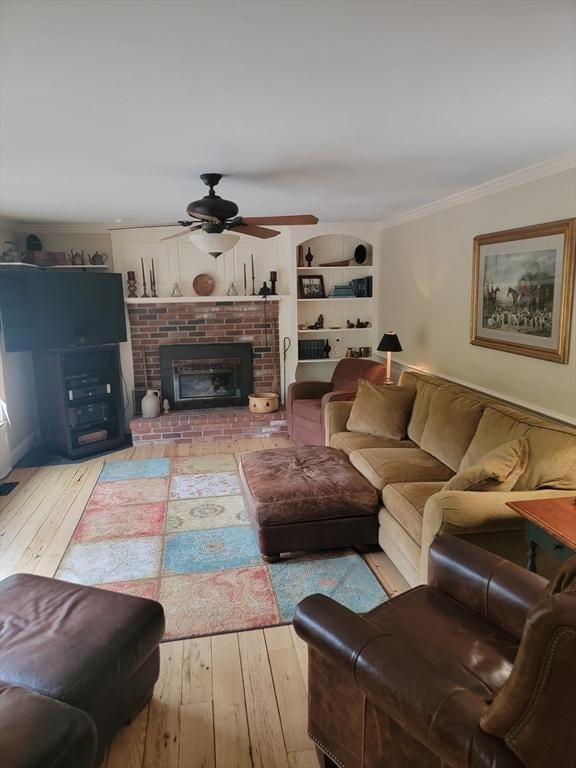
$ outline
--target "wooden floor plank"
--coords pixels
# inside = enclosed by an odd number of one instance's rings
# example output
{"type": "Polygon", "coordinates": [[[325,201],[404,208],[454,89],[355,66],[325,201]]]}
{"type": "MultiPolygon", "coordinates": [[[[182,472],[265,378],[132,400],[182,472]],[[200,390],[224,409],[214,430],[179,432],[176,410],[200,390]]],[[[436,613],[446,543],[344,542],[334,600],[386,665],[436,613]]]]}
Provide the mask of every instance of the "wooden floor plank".
{"type": "Polygon", "coordinates": [[[371,552],[365,555],[364,558],[375,574],[383,586],[389,596],[393,597],[410,589],[410,585],[394,565],[386,553],[381,550],[375,552],[371,552]]]}
{"type": "Polygon", "coordinates": [[[215,758],[217,768],[252,768],[252,764],[242,672],[237,633],[212,637],[213,695],[215,742],[215,758]]]}
{"type": "Polygon", "coordinates": [[[154,696],[150,704],[143,764],[143,768],[178,768],[180,748],[180,731],[181,676],[183,652],[183,645],[181,641],[176,641],[162,644],[160,649],[161,660],[160,665],[160,675],[154,691],[154,696]]]}
{"type": "Polygon", "coordinates": [[[180,750],[178,768],[215,768],[215,753],[213,707],[211,701],[183,704],[180,708],[180,750]]]}
{"type": "Polygon", "coordinates": [[[13,469],[8,476],[2,479],[2,483],[19,483],[5,496],[0,496],[0,523],[4,517],[1,514],[4,509],[24,490],[31,479],[38,472],[37,468],[22,468],[20,469],[13,469]]]}
{"type": "Polygon", "coordinates": [[[300,638],[299,638],[294,629],[293,625],[290,625],[290,631],[294,647],[298,660],[305,687],[308,691],[308,677],[307,673],[308,667],[308,649],[306,643],[300,638]]]}
{"type": "Polygon", "coordinates": [[[141,768],[143,762],[149,711],[149,703],[144,708],[129,726],[122,728],[111,744],[109,750],[106,768],[141,768]]]}
{"type": "Polygon", "coordinates": [[[76,496],[63,518],[53,536],[39,556],[34,567],[34,573],[50,577],[54,576],[62,559],[97,481],[101,470],[101,465],[91,465],[85,477],[83,485],[79,488],[76,496]]]}
{"type": "Polygon", "coordinates": [[[213,696],[212,673],[212,649],[210,637],[184,640],[183,645],[182,692],[182,704],[211,701],[213,696]]]}
{"type": "Polygon", "coordinates": [[[241,659],[253,761],[255,768],[288,768],[288,763],[280,719],[276,702],[273,680],[262,629],[239,633],[239,643],[241,659]]]}
{"type": "MultiPolygon", "coordinates": [[[[49,514],[44,520],[42,525],[36,532],[20,558],[14,564],[12,569],[17,572],[35,572],[36,565],[47,549],[71,507],[75,502],[90,473],[90,465],[86,463],[75,466],[69,483],[52,507],[49,514]]],[[[81,509],[83,512],[84,504],[81,509]]]]}
{"type": "Polygon", "coordinates": [[[304,752],[313,749],[313,745],[307,734],[307,693],[302,673],[290,631],[288,625],[264,630],[266,644],[274,685],[286,750],[290,752],[304,752]]]}

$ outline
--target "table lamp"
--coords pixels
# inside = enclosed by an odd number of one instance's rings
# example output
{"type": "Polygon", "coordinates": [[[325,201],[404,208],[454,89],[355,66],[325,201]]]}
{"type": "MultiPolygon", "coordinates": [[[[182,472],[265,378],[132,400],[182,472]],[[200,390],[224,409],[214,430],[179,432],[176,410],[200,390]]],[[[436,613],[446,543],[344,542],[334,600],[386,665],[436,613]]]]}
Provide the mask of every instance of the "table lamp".
{"type": "Polygon", "coordinates": [[[387,370],[386,379],[387,383],[392,383],[391,372],[392,352],[397,352],[402,351],[402,348],[396,333],[392,331],[388,331],[383,336],[377,348],[380,352],[386,352],[387,358],[387,370]]]}

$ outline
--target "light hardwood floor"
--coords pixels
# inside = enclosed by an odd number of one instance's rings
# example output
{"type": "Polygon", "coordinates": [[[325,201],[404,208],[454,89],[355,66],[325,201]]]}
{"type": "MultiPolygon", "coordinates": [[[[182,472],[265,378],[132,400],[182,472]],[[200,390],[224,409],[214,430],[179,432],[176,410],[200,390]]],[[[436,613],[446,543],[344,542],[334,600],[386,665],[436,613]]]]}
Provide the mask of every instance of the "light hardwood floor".
{"type": "MultiPolygon", "coordinates": [[[[113,742],[100,768],[318,768],[318,762],[306,729],[307,650],[290,625],[281,627],[164,643],[161,647],[161,671],[152,701],[129,727],[122,730],[113,742]]],[[[18,571],[54,576],[100,472],[104,459],[91,459],[81,464],[14,470],[8,479],[20,483],[7,497],[0,497],[0,574],[2,578],[18,571]]],[[[166,446],[158,445],[126,449],[106,456],[106,460],[128,460],[146,458],[244,452],[291,445],[287,437],[166,446]]],[[[383,552],[366,555],[366,560],[391,596],[407,589],[407,584],[383,552]]]]}

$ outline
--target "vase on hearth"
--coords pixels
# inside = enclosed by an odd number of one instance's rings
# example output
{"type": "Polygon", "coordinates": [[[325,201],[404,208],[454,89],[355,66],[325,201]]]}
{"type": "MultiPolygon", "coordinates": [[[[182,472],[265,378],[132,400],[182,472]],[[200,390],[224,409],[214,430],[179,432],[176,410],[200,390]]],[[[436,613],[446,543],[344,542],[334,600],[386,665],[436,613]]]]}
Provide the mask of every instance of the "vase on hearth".
{"type": "Polygon", "coordinates": [[[153,389],[147,389],[146,394],[142,399],[141,403],[142,417],[145,418],[154,418],[160,415],[161,406],[159,390],[153,389]]]}

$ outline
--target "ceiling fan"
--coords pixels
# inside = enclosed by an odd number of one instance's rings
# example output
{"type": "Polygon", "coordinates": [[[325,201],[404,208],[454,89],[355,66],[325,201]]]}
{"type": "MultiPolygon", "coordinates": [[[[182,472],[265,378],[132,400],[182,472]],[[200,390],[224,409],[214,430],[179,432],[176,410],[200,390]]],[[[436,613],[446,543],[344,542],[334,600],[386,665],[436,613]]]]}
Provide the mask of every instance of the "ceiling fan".
{"type": "Polygon", "coordinates": [[[203,230],[191,238],[201,249],[216,257],[234,246],[238,239],[234,236],[221,234],[226,231],[266,239],[276,237],[281,232],[260,225],[274,224],[279,225],[310,225],[318,223],[318,218],[313,215],[250,217],[238,216],[239,209],[236,203],[222,198],[215,193],[215,188],[223,177],[221,173],[204,173],[199,176],[209,190],[207,195],[190,203],[186,210],[191,220],[176,222],[184,227],[184,231],[162,238],[164,240],[188,236],[197,231],[203,230]]]}

